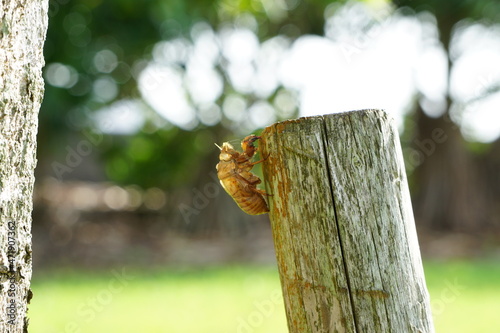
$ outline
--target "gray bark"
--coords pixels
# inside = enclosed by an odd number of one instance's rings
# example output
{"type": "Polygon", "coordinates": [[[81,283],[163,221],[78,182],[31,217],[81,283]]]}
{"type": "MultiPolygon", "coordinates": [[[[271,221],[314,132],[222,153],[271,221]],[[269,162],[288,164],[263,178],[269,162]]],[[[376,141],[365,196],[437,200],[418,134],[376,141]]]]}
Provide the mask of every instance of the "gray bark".
{"type": "Polygon", "coordinates": [[[291,333],[324,332],[434,332],[428,294],[426,288],[399,139],[394,125],[382,110],[365,110],[361,111],[306,118],[274,124],[263,131],[261,144],[263,157],[268,156],[262,167],[270,205],[270,215],[289,328],[291,333]]]}
{"type": "Polygon", "coordinates": [[[30,281],[32,273],[31,264],[31,224],[32,198],[36,160],[36,138],[39,109],[42,101],[44,88],[42,76],[43,58],[43,48],[48,22],[48,0],[10,0],[0,2],[0,332],[20,332],[27,331],[27,304],[31,298],[30,281]]]}

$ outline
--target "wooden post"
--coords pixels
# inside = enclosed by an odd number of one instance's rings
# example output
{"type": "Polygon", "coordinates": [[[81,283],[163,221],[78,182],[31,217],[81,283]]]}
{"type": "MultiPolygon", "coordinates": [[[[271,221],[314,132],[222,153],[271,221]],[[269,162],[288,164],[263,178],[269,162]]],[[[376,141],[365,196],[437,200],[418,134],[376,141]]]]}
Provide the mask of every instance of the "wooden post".
{"type": "Polygon", "coordinates": [[[396,128],[385,112],[378,110],[358,111],[297,119],[274,124],[263,131],[261,143],[263,156],[268,156],[262,167],[270,205],[270,217],[290,333],[325,332],[434,332],[428,294],[425,283],[402,154],[396,128]]]}

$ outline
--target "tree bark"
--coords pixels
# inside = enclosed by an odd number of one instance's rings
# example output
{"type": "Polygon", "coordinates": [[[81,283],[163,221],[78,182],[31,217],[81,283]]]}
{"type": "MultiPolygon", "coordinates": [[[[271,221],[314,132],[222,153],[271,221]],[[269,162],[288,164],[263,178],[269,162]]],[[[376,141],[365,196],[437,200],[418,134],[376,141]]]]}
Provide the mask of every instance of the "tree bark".
{"type": "Polygon", "coordinates": [[[43,57],[43,48],[48,22],[48,0],[10,0],[0,3],[0,247],[0,332],[27,332],[27,305],[31,297],[30,282],[32,273],[31,266],[31,226],[32,196],[34,180],[34,171],[36,164],[36,136],[39,110],[43,96],[44,86],[42,77],[43,57]]]}
{"type": "Polygon", "coordinates": [[[306,118],[274,124],[263,131],[261,144],[263,157],[267,156],[263,168],[266,187],[269,197],[271,222],[290,333],[324,332],[433,332],[428,293],[426,288],[402,155],[397,130],[384,112],[379,110],[365,110],[356,112],[306,118]]]}

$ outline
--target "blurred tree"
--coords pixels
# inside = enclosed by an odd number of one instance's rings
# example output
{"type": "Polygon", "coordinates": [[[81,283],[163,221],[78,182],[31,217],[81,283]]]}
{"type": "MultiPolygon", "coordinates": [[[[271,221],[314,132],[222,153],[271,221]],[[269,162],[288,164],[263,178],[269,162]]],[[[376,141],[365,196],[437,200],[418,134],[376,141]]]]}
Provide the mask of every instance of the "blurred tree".
{"type": "MultiPolygon", "coordinates": [[[[157,186],[169,190],[188,188],[200,188],[213,181],[210,174],[217,162],[217,153],[213,143],[241,137],[259,126],[251,124],[252,113],[272,113],[271,120],[292,118],[298,113],[293,93],[275,86],[260,94],[256,89],[236,88],[231,72],[229,56],[221,51],[220,44],[224,38],[231,38],[232,31],[238,31],[250,38],[257,37],[257,49],[262,48],[261,42],[278,35],[284,36],[276,45],[286,45],[287,41],[303,34],[323,32],[323,11],[331,1],[321,0],[308,1],[290,0],[277,2],[248,0],[190,1],[172,1],[152,0],[140,5],[133,1],[78,0],[74,1],[53,0],[50,9],[50,23],[45,51],[47,91],[40,118],[38,175],[51,175],[59,179],[110,180],[123,184],[135,183],[143,187],[157,186]],[[165,119],[156,112],[154,102],[147,100],[148,89],[162,89],[162,85],[176,75],[182,79],[189,77],[190,61],[198,34],[210,31],[215,28],[215,78],[222,78],[222,89],[208,105],[197,103],[195,93],[184,91],[194,117],[181,126],[165,119]],[[139,127],[125,132],[116,129],[116,120],[106,126],[106,112],[116,107],[124,99],[141,111],[139,127]],[[98,157],[105,166],[104,171],[93,167],[98,157]],[[176,59],[164,59],[173,52],[176,59]],[[140,79],[146,81],[141,92],[140,79]],[[169,72],[155,71],[155,68],[165,69],[169,72]],[[208,26],[200,25],[204,21],[208,26]]],[[[234,219],[236,206],[230,204],[225,207],[212,205],[204,210],[204,214],[193,214],[193,220],[211,218],[234,219]]],[[[127,117],[121,110],[118,119],[127,117]]],[[[180,204],[173,201],[171,209],[180,204]]],[[[188,200],[185,196],[179,195],[180,200],[188,200]]],[[[258,66],[252,59],[251,67],[258,66]]],[[[228,201],[217,201],[223,206],[228,201]]]]}
{"type": "MultiPolygon", "coordinates": [[[[95,126],[93,116],[96,111],[126,97],[141,98],[137,81],[158,41],[178,39],[189,48],[193,47],[193,28],[197,22],[206,22],[217,29],[225,26],[251,28],[262,41],[278,35],[283,35],[293,39],[303,34],[323,34],[323,9],[333,2],[324,0],[304,1],[299,0],[273,1],[240,0],[196,1],[171,1],[151,0],[139,7],[135,1],[96,1],[80,0],[69,2],[62,0],[53,0],[50,9],[50,24],[45,51],[47,65],[45,76],[48,83],[46,97],[41,111],[39,140],[40,160],[38,171],[43,174],[54,174],[54,166],[49,162],[55,160],[63,162],[68,156],[68,150],[82,140],[81,129],[95,126]],[[61,151],[60,141],[66,141],[70,147],[61,151]]],[[[105,152],[106,174],[92,173],[73,167],[65,174],[65,178],[91,178],[103,180],[106,176],[115,181],[124,182],[138,181],[141,186],[159,185],[168,186],[171,178],[184,179],[171,173],[154,173],[154,181],[145,179],[144,168],[147,163],[146,155],[155,156],[150,161],[159,165],[186,164],[196,164],[213,151],[206,145],[193,146],[198,130],[207,133],[206,128],[210,126],[211,140],[221,142],[238,125],[228,118],[208,126],[193,126],[188,134],[174,129],[152,112],[146,112],[146,119],[142,128],[134,133],[143,140],[107,135],[98,151],[105,152]],[[164,145],[164,135],[149,135],[156,131],[170,131],[182,136],[184,152],[181,157],[164,145]],[[148,149],[141,156],[130,153],[140,140],[148,149]],[[128,164],[127,170],[118,166],[128,164]],[[135,161],[136,156],[143,161],[135,161]]],[[[227,95],[235,91],[228,79],[227,59],[219,56],[216,66],[224,81],[224,94],[215,102],[221,107],[227,95]]],[[[251,92],[239,93],[235,95],[242,97],[248,107],[262,99],[251,92]]],[[[181,75],[186,75],[187,57],[186,53],[178,64],[181,75]]],[[[169,134],[172,142],[180,142],[182,138],[169,134]]],[[[277,94],[271,94],[268,99],[273,100],[277,94]]],[[[62,172],[55,172],[57,177],[62,172]]]]}
{"type": "MultiPolygon", "coordinates": [[[[48,84],[40,118],[38,175],[48,174],[61,179],[111,180],[123,184],[134,183],[144,187],[156,186],[169,190],[199,189],[212,182],[211,173],[217,161],[217,153],[213,143],[243,136],[271,121],[294,117],[298,113],[295,92],[285,90],[267,74],[273,71],[273,54],[286,50],[293,40],[304,34],[323,35],[325,10],[334,11],[347,1],[310,0],[220,0],[214,1],[150,0],[140,5],[132,0],[52,0],[50,10],[51,18],[45,50],[47,66],[44,75],[48,84]],[[166,85],[176,86],[179,93],[167,102],[156,100],[151,92],[163,92],[166,85]],[[242,50],[236,42],[232,52],[223,47],[245,37],[254,48],[242,50]],[[177,99],[181,101],[182,119],[175,120],[170,114],[177,99]],[[211,87],[209,97],[196,95],[200,88],[211,87]],[[234,53],[246,55],[244,67],[234,58],[234,53]],[[250,73],[264,74],[257,81],[245,80],[250,73]],[[91,168],[97,158],[105,165],[104,170],[91,168]]],[[[413,173],[417,192],[415,208],[419,221],[432,228],[465,228],[480,227],[487,223],[487,216],[495,216],[491,210],[499,196],[498,189],[487,186],[493,178],[498,184],[498,160],[494,160],[495,147],[479,156],[469,150],[457,124],[451,120],[452,98],[448,93],[446,112],[438,118],[429,117],[418,103],[413,116],[417,123],[415,137],[420,143],[432,137],[434,128],[442,128],[449,138],[413,173]]],[[[434,0],[393,1],[396,7],[410,7],[417,11],[430,11],[436,16],[440,39],[447,54],[450,68],[454,64],[450,49],[455,25],[465,19],[479,20],[499,13],[496,2],[457,0],[446,2],[434,0]]],[[[192,215],[193,220],[227,220],[242,216],[230,209],[238,209],[229,201],[217,200],[218,205],[211,205],[201,214],[192,215]]],[[[189,193],[170,203],[174,209],[193,194],[189,193]]]]}
{"type": "MultiPolygon", "coordinates": [[[[459,123],[455,120],[460,118],[460,114],[466,106],[454,99],[451,93],[450,84],[455,64],[460,58],[461,54],[453,53],[454,40],[457,36],[457,32],[465,22],[480,22],[487,26],[500,21],[500,2],[488,1],[454,0],[450,1],[426,0],[395,0],[394,4],[400,7],[409,7],[418,12],[430,12],[435,16],[439,34],[439,39],[447,57],[448,69],[448,87],[446,91],[446,103],[439,116],[431,116],[423,109],[427,96],[422,92],[413,116],[416,122],[415,141],[421,143],[416,149],[432,150],[426,157],[425,162],[417,167],[413,176],[415,214],[420,225],[435,230],[451,230],[472,231],[500,225],[497,204],[499,200],[500,174],[498,154],[499,139],[479,152],[471,148],[475,147],[463,139],[459,123]],[[440,129],[447,139],[438,145],[430,141],[436,134],[436,129],[440,129]]],[[[490,94],[499,89],[493,85],[485,90],[490,94]]]]}
{"type": "MultiPolygon", "coordinates": [[[[167,190],[200,188],[214,181],[210,172],[217,162],[217,151],[213,143],[241,137],[260,126],[254,123],[266,113],[269,121],[295,117],[298,111],[294,93],[275,85],[262,92],[262,88],[269,80],[253,83],[253,88],[238,86],[229,55],[221,51],[221,43],[228,39],[237,40],[243,35],[251,39],[256,37],[257,52],[265,48],[263,44],[272,37],[280,35],[284,37],[267,43],[267,49],[283,49],[292,40],[303,34],[323,34],[323,11],[332,1],[321,0],[307,1],[296,0],[272,1],[245,0],[189,1],[175,0],[171,1],[151,0],[145,4],[127,0],[100,1],[77,1],[53,0],[50,9],[50,23],[45,51],[46,61],[45,78],[48,84],[40,119],[38,175],[51,175],[59,179],[110,180],[122,184],[134,183],[144,187],[157,186],[167,190]],[[191,88],[182,91],[188,103],[185,113],[192,113],[192,118],[180,125],[154,111],[163,107],[169,114],[170,100],[159,106],[147,96],[151,89],[163,89],[168,80],[179,78],[177,85],[184,89],[186,85],[182,81],[190,77],[190,68],[197,41],[203,33],[214,35],[215,51],[212,74],[221,79],[222,87],[210,103],[200,103],[191,88]],[[126,100],[132,109],[140,109],[139,126],[131,130],[121,132],[116,121],[106,125],[106,111],[117,110],[120,102],[126,100]],[[104,166],[103,170],[94,167],[97,151],[104,166]]],[[[219,223],[228,224],[238,216],[237,207],[223,200],[204,209],[204,214],[191,214],[192,220],[225,220],[219,223]]],[[[173,208],[186,201],[195,199],[183,195],[176,195],[179,201],[170,202],[173,208]]],[[[254,57],[249,65],[253,68],[258,67],[254,57]]],[[[127,118],[121,109],[118,118],[127,118]]],[[[265,73],[270,68],[263,68],[260,73],[265,73]]],[[[270,58],[264,54],[260,58],[270,58]]]]}

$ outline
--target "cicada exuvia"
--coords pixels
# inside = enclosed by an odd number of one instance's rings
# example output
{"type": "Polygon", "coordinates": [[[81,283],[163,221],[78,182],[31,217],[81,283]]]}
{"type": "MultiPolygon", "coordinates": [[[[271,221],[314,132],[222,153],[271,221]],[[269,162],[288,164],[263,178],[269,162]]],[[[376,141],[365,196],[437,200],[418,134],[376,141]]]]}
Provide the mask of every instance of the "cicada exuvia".
{"type": "Polygon", "coordinates": [[[254,143],[261,137],[254,135],[248,135],[241,143],[243,153],[237,152],[230,143],[224,142],[220,148],[219,162],[216,167],[219,179],[222,186],[225,190],[234,200],[243,211],[251,215],[257,215],[269,212],[268,206],[264,197],[267,195],[265,191],[258,189],[257,185],[261,183],[261,179],[251,172],[253,166],[263,161],[261,160],[254,162],[251,161],[257,149],[254,143]]]}

